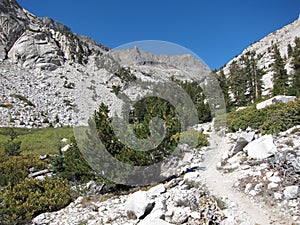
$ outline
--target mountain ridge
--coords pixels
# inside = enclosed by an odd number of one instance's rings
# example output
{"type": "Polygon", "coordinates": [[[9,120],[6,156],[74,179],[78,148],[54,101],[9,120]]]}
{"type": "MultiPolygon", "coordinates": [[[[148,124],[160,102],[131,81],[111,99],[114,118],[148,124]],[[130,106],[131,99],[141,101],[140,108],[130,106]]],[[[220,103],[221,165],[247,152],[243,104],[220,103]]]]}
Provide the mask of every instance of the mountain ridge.
{"type": "MultiPolygon", "coordinates": [[[[1,81],[0,88],[0,126],[28,126],[38,127],[52,125],[57,126],[74,125],[77,119],[81,118],[97,109],[98,105],[103,102],[111,108],[112,113],[121,110],[121,102],[115,91],[120,90],[132,96],[138,95],[140,88],[128,84],[135,79],[141,82],[153,82],[177,79],[184,81],[203,81],[210,72],[208,67],[190,55],[157,55],[137,49],[112,50],[88,37],[72,33],[70,28],[50,18],[39,18],[24,9],[14,0],[1,0],[0,15],[0,62],[0,77],[1,81]],[[88,106],[83,103],[90,102],[88,106]],[[28,102],[33,102],[29,106],[28,102]]],[[[286,43],[292,43],[292,39],[296,36],[300,36],[300,18],[292,23],[273,33],[247,48],[241,54],[245,54],[257,46],[263,45],[264,49],[268,49],[273,39],[278,39],[276,43],[281,43],[281,53],[285,53],[286,43]],[[266,39],[268,44],[264,44],[266,39]]],[[[259,63],[259,67],[269,66],[272,62],[270,52],[265,52],[259,63]]],[[[265,93],[269,93],[272,83],[272,71],[268,72],[263,78],[265,85],[265,93]]],[[[223,69],[228,75],[228,68],[233,59],[223,69]]],[[[290,63],[285,64],[290,68],[290,63]]]]}
{"type": "Polygon", "coordinates": [[[300,37],[300,14],[297,19],[290,23],[276,30],[262,38],[262,39],[251,44],[239,54],[232,59],[222,67],[219,69],[224,71],[225,75],[229,75],[229,68],[232,63],[239,60],[243,56],[252,51],[255,51],[257,55],[262,55],[258,61],[258,67],[265,70],[266,74],[263,76],[264,90],[263,95],[266,95],[270,94],[270,90],[273,86],[273,74],[270,69],[271,65],[274,61],[270,47],[271,48],[277,43],[279,50],[282,57],[286,57],[287,59],[285,66],[288,74],[291,74],[293,71],[291,64],[291,57],[288,56],[288,45],[294,46],[294,41],[296,37],[300,37]]]}

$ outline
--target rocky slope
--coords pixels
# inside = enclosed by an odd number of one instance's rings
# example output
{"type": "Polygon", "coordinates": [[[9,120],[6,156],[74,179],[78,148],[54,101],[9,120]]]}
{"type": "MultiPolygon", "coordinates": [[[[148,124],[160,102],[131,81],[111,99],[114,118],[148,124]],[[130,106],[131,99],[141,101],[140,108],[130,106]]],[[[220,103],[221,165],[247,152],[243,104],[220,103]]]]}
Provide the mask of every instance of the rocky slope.
{"type": "MultiPolygon", "coordinates": [[[[87,37],[73,34],[68,27],[49,18],[38,18],[22,8],[15,0],[2,0],[0,10],[0,122],[1,126],[11,125],[16,126],[39,127],[52,125],[56,126],[67,125],[73,125],[88,115],[96,109],[101,101],[110,106],[112,112],[120,111],[121,101],[116,97],[116,93],[120,91],[130,96],[135,96],[141,92],[139,88],[129,83],[134,81],[143,82],[151,82],[166,81],[174,78],[182,80],[196,80],[200,83],[209,73],[209,68],[189,54],[173,56],[165,55],[157,55],[135,48],[111,51],[107,56],[109,48],[98,43],[87,37]],[[122,68],[128,68],[124,74],[122,68]]],[[[268,71],[273,59],[269,50],[273,44],[278,44],[282,56],[287,56],[287,44],[293,45],[294,38],[300,35],[300,18],[292,23],[256,42],[243,51],[235,60],[250,51],[254,50],[262,56],[258,62],[260,67],[264,67],[268,73],[263,77],[266,95],[272,86],[272,72],[268,71]]],[[[227,74],[230,62],[223,68],[227,74]]],[[[289,61],[287,60],[286,68],[291,72],[289,61]]]]}
{"type": "Polygon", "coordinates": [[[248,47],[240,54],[226,64],[223,69],[226,75],[230,74],[229,73],[229,67],[233,61],[235,61],[239,59],[243,56],[252,51],[254,51],[260,56],[258,60],[258,67],[265,70],[266,74],[263,77],[264,86],[264,90],[263,95],[267,95],[273,86],[272,78],[273,74],[270,69],[272,64],[274,60],[272,54],[271,47],[276,44],[277,44],[280,51],[282,57],[286,57],[287,58],[285,67],[289,75],[292,71],[291,64],[291,59],[288,53],[288,45],[294,46],[294,41],[296,37],[300,37],[300,15],[299,18],[287,25],[282,28],[275,31],[258,41],[252,44],[248,47]]]}
{"type": "Polygon", "coordinates": [[[116,89],[126,92],[129,96],[137,93],[135,85],[128,85],[131,81],[150,82],[166,81],[173,77],[183,80],[198,78],[208,74],[210,69],[190,55],[172,56],[163,55],[159,56],[136,49],[118,50],[109,55],[106,55],[109,49],[87,37],[73,34],[69,28],[62,24],[49,18],[38,18],[20,7],[15,0],[2,0],[0,10],[0,93],[0,123],[3,127],[8,125],[34,127],[47,126],[51,124],[55,126],[64,125],[73,125],[79,120],[96,109],[100,102],[104,102],[111,107],[112,111],[120,111],[121,104],[116,95],[116,89]]]}
{"type": "MultiPolygon", "coordinates": [[[[208,124],[204,128],[204,132],[210,135],[210,146],[199,149],[190,148],[186,145],[182,145],[183,159],[177,170],[182,172],[176,174],[169,171],[170,179],[162,183],[139,189],[133,189],[128,193],[121,193],[117,195],[108,194],[104,195],[92,193],[100,187],[93,182],[87,183],[82,189],[89,190],[87,195],[78,199],[62,210],[55,212],[42,214],[33,219],[32,225],[47,224],[51,225],[70,224],[141,224],[222,224],[227,225],[282,224],[299,224],[300,212],[300,185],[299,180],[300,158],[299,146],[300,126],[296,126],[275,136],[261,136],[250,129],[246,132],[229,133],[222,138],[209,131],[212,127],[208,124]],[[253,157],[251,151],[255,152],[258,149],[262,149],[263,154],[253,157]],[[271,154],[270,148],[274,150],[271,154]]],[[[201,129],[203,125],[196,128],[201,129]]]]}
{"type": "MultiPolygon", "coordinates": [[[[178,169],[179,174],[170,174],[170,179],[162,184],[143,190],[135,190],[129,193],[112,196],[81,197],[61,211],[42,214],[33,220],[33,224],[154,224],[185,224],[289,224],[288,217],[296,224],[299,220],[299,126],[273,137],[269,136],[262,140],[269,142],[262,147],[269,146],[268,151],[258,159],[250,157],[256,154],[254,145],[262,139],[250,130],[247,134],[227,134],[225,143],[211,139],[211,146],[200,150],[184,147],[182,163],[178,169]],[[227,150],[225,156],[219,154],[227,150]]],[[[117,50],[108,55],[109,48],[97,43],[89,38],[74,34],[65,25],[48,18],[38,18],[20,7],[14,0],[0,0],[0,126],[21,126],[32,127],[72,125],[83,119],[103,102],[110,106],[112,113],[121,110],[122,102],[116,95],[118,89],[132,97],[142,94],[136,83],[165,81],[174,78],[184,80],[204,80],[210,70],[190,55],[172,56],[162,55],[158,56],[138,49],[117,50]]],[[[271,45],[277,43],[283,56],[286,55],[286,46],[291,44],[296,36],[300,36],[300,18],[291,24],[273,33],[246,49],[242,54],[255,50],[262,55],[258,65],[267,69],[272,62],[271,55],[268,49],[271,45]]],[[[266,90],[272,86],[272,75],[269,71],[265,77],[266,90]]],[[[89,188],[98,188],[92,183],[88,183],[89,188]]],[[[289,61],[285,67],[289,68],[289,61]]],[[[227,72],[229,63],[225,68],[227,72]]],[[[212,139],[214,133],[210,133],[212,139]]]]}

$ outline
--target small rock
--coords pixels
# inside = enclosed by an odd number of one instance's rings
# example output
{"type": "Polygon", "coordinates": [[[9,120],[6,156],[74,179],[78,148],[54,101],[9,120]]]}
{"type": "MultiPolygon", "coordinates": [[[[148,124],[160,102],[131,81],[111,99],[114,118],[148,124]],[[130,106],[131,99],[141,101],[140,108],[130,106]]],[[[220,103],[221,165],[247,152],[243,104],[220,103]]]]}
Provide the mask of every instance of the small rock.
{"type": "Polygon", "coordinates": [[[181,160],[185,163],[190,163],[194,157],[194,154],[190,153],[185,153],[184,156],[185,157],[181,160]]]}
{"type": "Polygon", "coordinates": [[[29,178],[33,177],[34,178],[35,177],[44,175],[50,172],[48,169],[44,169],[46,170],[43,170],[29,174],[28,177],[29,178]]]}
{"type": "Polygon", "coordinates": [[[269,178],[272,176],[273,176],[274,172],[270,171],[269,170],[266,174],[266,177],[269,178]]]}
{"type": "Polygon", "coordinates": [[[39,156],[40,161],[41,160],[44,160],[49,158],[49,154],[47,154],[39,156]]]}
{"type": "Polygon", "coordinates": [[[183,224],[187,222],[189,217],[189,214],[188,213],[184,211],[179,208],[180,210],[177,211],[175,210],[174,214],[171,221],[169,222],[176,224],[183,224]]]}
{"type": "Polygon", "coordinates": [[[252,187],[252,184],[250,183],[248,183],[245,188],[244,192],[246,193],[250,193],[249,192],[252,187]]]}
{"type": "MultiPolygon", "coordinates": [[[[246,129],[246,132],[251,132],[253,129],[252,128],[248,126],[246,129]]],[[[254,135],[253,134],[253,136],[254,136],[254,135]]]]}
{"type": "Polygon", "coordinates": [[[239,168],[242,170],[246,170],[252,167],[248,165],[243,165],[239,168]]]}
{"type": "Polygon", "coordinates": [[[32,173],[34,173],[38,171],[36,168],[32,167],[30,169],[29,167],[29,172],[32,173]]]}
{"type": "Polygon", "coordinates": [[[237,141],[233,148],[232,149],[230,155],[233,155],[243,150],[244,147],[249,143],[245,138],[241,137],[237,140],[237,141]]]}
{"type": "Polygon", "coordinates": [[[175,178],[177,179],[173,179],[164,185],[165,188],[168,189],[172,188],[178,185],[182,180],[182,178],[175,178]]]}
{"type": "Polygon", "coordinates": [[[255,133],[256,132],[250,132],[251,130],[248,132],[243,132],[232,149],[231,151],[231,155],[233,155],[243,150],[243,149],[247,144],[253,140],[255,133]]]}
{"type": "Polygon", "coordinates": [[[224,170],[228,170],[229,171],[238,169],[240,165],[237,161],[236,163],[235,163],[228,165],[224,166],[223,169],[224,170]]]}
{"type": "Polygon", "coordinates": [[[191,215],[190,216],[195,219],[200,219],[201,217],[200,213],[198,212],[193,212],[189,214],[191,215]]]}
{"type": "Polygon", "coordinates": [[[290,200],[290,199],[294,199],[298,197],[300,192],[299,186],[289,186],[287,187],[286,187],[284,191],[284,195],[285,199],[290,200]]]}
{"type": "Polygon", "coordinates": [[[262,175],[261,171],[250,171],[252,170],[248,171],[249,176],[256,176],[260,177],[262,175]]]}
{"type": "Polygon", "coordinates": [[[290,207],[294,207],[298,206],[299,202],[295,199],[294,200],[290,200],[288,204],[290,207]]]}
{"type": "Polygon", "coordinates": [[[277,192],[274,193],[274,198],[277,200],[281,200],[282,198],[282,194],[277,192]]]}
{"type": "Polygon", "coordinates": [[[258,184],[254,187],[255,192],[256,191],[260,191],[262,189],[263,185],[263,183],[260,183],[258,184]]]}
{"type": "Polygon", "coordinates": [[[158,196],[166,191],[166,189],[164,185],[162,184],[160,184],[151,188],[147,191],[147,196],[151,198],[154,197],[158,196]]]}
{"type": "Polygon", "coordinates": [[[63,152],[67,151],[70,147],[70,144],[68,144],[62,148],[61,149],[62,153],[63,152]]]}
{"type": "Polygon", "coordinates": [[[194,183],[199,179],[200,175],[200,173],[198,172],[189,172],[191,173],[187,173],[183,176],[185,177],[183,178],[186,183],[194,183]]]}
{"type": "Polygon", "coordinates": [[[257,192],[254,190],[252,190],[248,193],[253,196],[257,195],[257,192]]]}
{"type": "Polygon", "coordinates": [[[222,169],[222,162],[218,162],[216,165],[216,167],[218,170],[222,169]]]}
{"type": "Polygon", "coordinates": [[[274,189],[278,187],[279,185],[276,183],[272,182],[268,184],[268,189],[274,189]]]}
{"type": "Polygon", "coordinates": [[[37,180],[44,181],[46,177],[47,176],[42,175],[41,176],[37,176],[33,179],[37,180]]]}
{"type": "Polygon", "coordinates": [[[278,176],[271,176],[273,177],[269,177],[268,179],[270,182],[277,183],[281,182],[281,178],[278,176]]]}

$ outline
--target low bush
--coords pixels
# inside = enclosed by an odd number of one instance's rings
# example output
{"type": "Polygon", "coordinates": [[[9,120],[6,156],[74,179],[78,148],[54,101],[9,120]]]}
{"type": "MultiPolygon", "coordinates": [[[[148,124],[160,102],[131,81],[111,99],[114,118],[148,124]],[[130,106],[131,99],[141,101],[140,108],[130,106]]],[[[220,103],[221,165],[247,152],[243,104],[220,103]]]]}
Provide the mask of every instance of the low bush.
{"type": "Polygon", "coordinates": [[[45,212],[50,212],[54,211],[59,210],[67,205],[71,202],[71,191],[67,181],[64,181],[58,178],[52,179],[47,178],[44,181],[31,179],[26,179],[20,183],[12,187],[9,187],[3,191],[0,195],[1,200],[0,211],[2,215],[0,218],[0,223],[4,225],[13,224],[25,224],[29,222],[33,217],[45,212]]]}
{"type": "Polygon", "coordinates": [[[5,157],[5,156],[1,159],[0,164],[0,186],[5,186],[9,185],[13,186],[21,182],[22,181],[27,177],[29,173],[28,169],[32,167],[33,167],[39,170],[45,169],[47,166],[46,162],[40,161],[36,155],[36,157],[32,156],[15,156],[5,157]]]}
{"type": "Polygon", "coordinates": [[[253,106],[243,110],[235,112],[232,112],[227,115],[227,128],[229,132],[235,132],[240,129],[244,130],[249,127],[260,130],[262,134],[274,134],[288,129],[299,124],[300,124],[300,97],[296,100],[288,103],[280,103],[269,106],[263,109],[258,110],[253,106]]]}
{"type": "Polygon", "coordinates": [[[188,130],[183,132],[182,132],[174,135],[171,137],[178,140],[180,137],[180,142],[183,143],[187,144],[190,146],[199,148],[208,145],[208,142],[207,135],[203,134],[204,133],[196,130],[188,130]]]}

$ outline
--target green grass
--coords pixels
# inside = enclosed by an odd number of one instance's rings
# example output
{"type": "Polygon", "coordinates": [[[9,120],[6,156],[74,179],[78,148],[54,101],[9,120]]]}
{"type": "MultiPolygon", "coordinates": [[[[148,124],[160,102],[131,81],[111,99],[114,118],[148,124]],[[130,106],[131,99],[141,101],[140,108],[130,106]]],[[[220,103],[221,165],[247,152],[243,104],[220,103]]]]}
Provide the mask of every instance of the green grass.
{"type": "MultiPolygon", "coordinates": [[[[32,129],[22,128],[14,128],[19,137],[16,140],[22,141],[21,148],[21,154],[25,155],[30,154],[41,154],[39,155],[48,154],[58,154],[58,144],[62,138],[66,138],[70,141],[70,140],[73,135],[73,128],[69,127],[64,127],[60,128],[36,128],[32,129]]],[[[1,126],[0,131],[0,153],[4,153],[4,147],[5,143],[9,140],[9,136],[6,134],[7,128],[2,128],[1,126]]],[[[62,145],[69,143],[68,141],[67,143],[62,143],[62,145]]]]}

